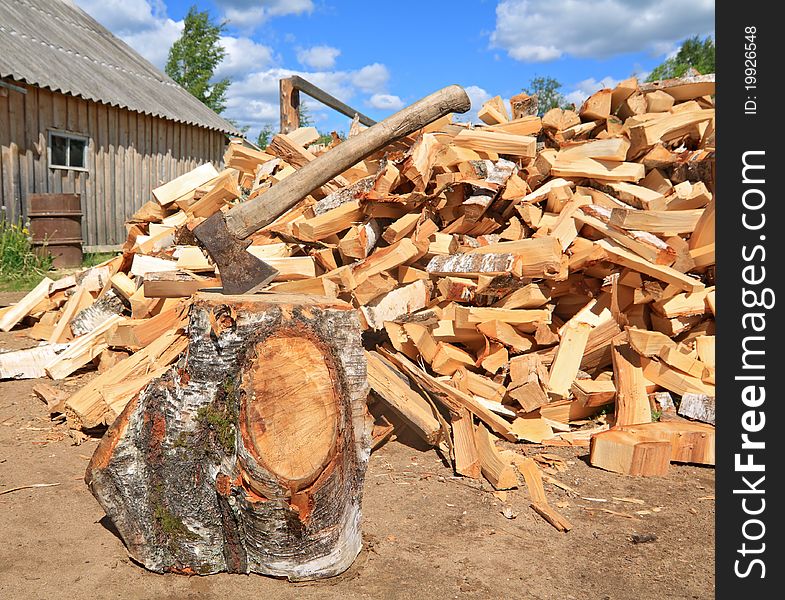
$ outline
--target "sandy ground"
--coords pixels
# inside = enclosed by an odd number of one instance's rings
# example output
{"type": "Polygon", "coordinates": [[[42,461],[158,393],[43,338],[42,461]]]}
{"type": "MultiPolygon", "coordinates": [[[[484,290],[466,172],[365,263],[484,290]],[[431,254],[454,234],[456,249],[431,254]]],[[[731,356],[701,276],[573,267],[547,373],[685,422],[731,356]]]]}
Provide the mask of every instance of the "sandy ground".
{"type": "MultiPolygon", "coordinates": [[[[0,490],[37,483],[58,483],[0,495],[0,598],[92,598],[212,598],[385,599],[454,598],[550,600],[703,599],[714,598],[714,469],[674,464],[667,478],[631,478],[588,467],[583,448],[558,449],[518,445],[516,449],[530,456],[546,452],[560,456],[563,469],[553,476],[576,492],[571,493],[546,483],[549,501],[575,525],[569,533],[560,533],[529,508],[525,486],[499,499],[488,484],[455,477],[434,451],[422,451],[394,440],[371,454],[363,502],[365,548],[350,570],[338,578],[319,582],[295,583],[260,576],[226,575],[196,577],[151,574],[130,560],[109,521],[83,482],[84,469],[98,442],[92,438],[77,446],[64,425],[52,424],[43,404],[30,392],[35,381],[0,381],[0,490]],[[632,534],[655,534],[655,542],[633,543],[632,534]]],[[[0,335],[0,348],[22,347],[30,343],[12,333],[0,335]]],[[[55,384],[66,391],[79,387],[78,379],[55,384]]]]}

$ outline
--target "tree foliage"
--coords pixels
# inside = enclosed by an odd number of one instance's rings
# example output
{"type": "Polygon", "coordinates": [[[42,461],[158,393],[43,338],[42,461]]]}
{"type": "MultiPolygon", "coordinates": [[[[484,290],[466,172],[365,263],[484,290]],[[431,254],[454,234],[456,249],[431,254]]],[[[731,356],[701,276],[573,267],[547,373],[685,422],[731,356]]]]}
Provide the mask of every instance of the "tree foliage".
{"type": "Polygon", "coordinates": [[[275,133],[271,124],[265,124],[260,131],[256,141],[256,145],[263,150],[268,146],[271,140],[275,133]]]}
{"type": "Polygon", "coordinates": [[[299,107],[299,127],[308,127],[313,125],[313,118],[307,104],[301,101],[299,107]]]}
{"type": "Polygon", "coordinates": [[[654,68],[648,77],[646,81],[654,81],[663,79],[676,78],[683,76],[688,69],[693,68],[702,74],[715,73],[715,44],[713,39],[709,36],[702,40],[696,35],[684,41],[677,54],[654,68]]]}
{"type": "Polygon", "coordinates": [[[217,24],[212,21],[207,11],[198,11],[196,6],[192,6],[185,18],[183,32],[170,48],[165,70],[168,75],[206,105],[219,114],[225,109],[225,96],[230,83],[228,77],[218,81],[212,81],[215,71],[225,56],[225,49],[220,43],[220,36],[226,27],[224,23],[217,24]]]}
{"type": "Polygon", "coordinates": [[[522,90],[526,93],[531,96],[536,94],[538,98],[538,113],[541,117],[549,110],[559,107],[563,107],[566,103],[565,99],[560,91],[562,84],[554,78],[549,76],[534,76],[529,83],[529,87],[522,90]]]}

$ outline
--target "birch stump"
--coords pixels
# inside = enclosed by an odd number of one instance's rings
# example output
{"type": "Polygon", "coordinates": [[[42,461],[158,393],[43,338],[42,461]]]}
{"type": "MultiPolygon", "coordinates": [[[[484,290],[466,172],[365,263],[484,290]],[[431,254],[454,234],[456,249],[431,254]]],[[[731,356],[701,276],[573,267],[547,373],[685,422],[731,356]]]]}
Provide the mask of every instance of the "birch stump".
{"type": "Polygon", "coordinates": [[[206,574],[219,572],[260,573],[297,580],[333,576],[348,568],[361,550],[361,494],[370,447],[370,422],[366,410],[366,368],[357,316],[348,304],[324,298],[287,295],[227,296],[197,292],[191,312],[187,356],[133,399],[107,432],[87,467],[86,482],[120,533],[132,558],[152,571],[206,574]]]}

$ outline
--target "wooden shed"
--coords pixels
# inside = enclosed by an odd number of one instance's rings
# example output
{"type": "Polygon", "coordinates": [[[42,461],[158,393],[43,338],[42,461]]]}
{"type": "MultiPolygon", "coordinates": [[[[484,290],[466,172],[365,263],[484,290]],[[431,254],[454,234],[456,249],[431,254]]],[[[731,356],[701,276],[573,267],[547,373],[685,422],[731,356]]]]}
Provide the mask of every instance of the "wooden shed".
{"type": "Polygon", "coordinates": [[[211,160],[219,168],[228,137],[241,135],[234,126],[215,113],[68,0],[1,0],[0,5],[0,198],[6,220],[27,219],[29,195],[44,193],[80,193],[82,214],[82,238],[88,250],[107,249],[122,243],[126,235],[123,224],[130,215],[150,198],[154,187],[211,160]]]}

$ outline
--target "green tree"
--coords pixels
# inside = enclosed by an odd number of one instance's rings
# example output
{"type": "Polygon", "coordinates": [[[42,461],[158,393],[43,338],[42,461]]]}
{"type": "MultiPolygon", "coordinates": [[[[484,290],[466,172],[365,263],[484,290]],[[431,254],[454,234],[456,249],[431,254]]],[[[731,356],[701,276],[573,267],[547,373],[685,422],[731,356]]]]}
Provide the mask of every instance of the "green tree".
{"type": "Polygon", "coordinates": [[[654,81],[662,79],[677,78],[683,76],[691,67],[702,74],[715,73],[715,44],[713,39],[709,36],[702,40],[696,35],[684,41],[676,55],[667,59],[661,64],[654,68],[648,77],[646,81],[654,81]]]}
{"type": "Polygon", "coordinates": [[[302,101],[299,106],[299,127],[308,127],[313,125],[313,118],[307,104],[302,101]]]}
{"type": "Polygon", "coordinates": [[[231,82],[227,77],[219,81],[212,81],[216,69],[225,56],[225,49],[220,43],[220,36],[225,28],[225,23],[217,24],[212,21],[207,11],[198,11],[196,6],[192,6],[185,18],[183,32],[170,48],[165,70],[168,75],[206,105],[219,114],[225,109],[225,94],[231,82]]]}
{"type": "Polygon", "coordinates": [[[523,91],[530,96],[536,94],[538,98],[538,113],[541,117],[549,110],[559,107],[563,107],[565,103],[564,96],[560,93],[561,83],[553,77],[547,76],[536,76],[530,80],[528,88],[524,88],[523,91]]]}
{"type": "Polygon", "coordinates": [[[265,124],[262,128],[257,138],[256,144],[260,149],[264,150],[269,144],[274,134],[273,127],[271,124],[265,124]]]}

